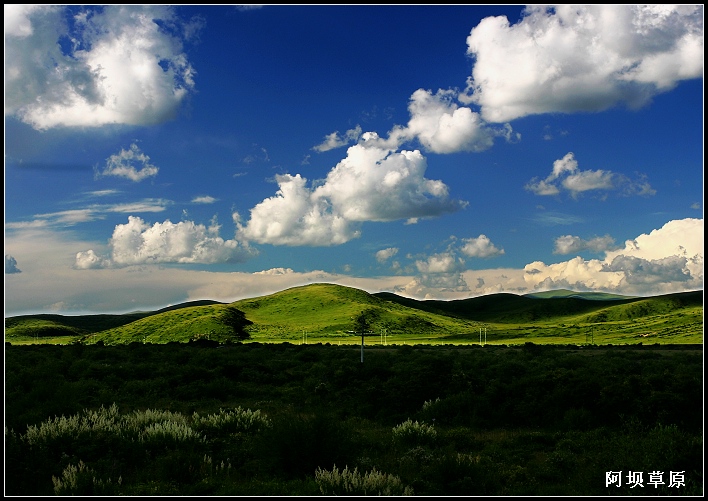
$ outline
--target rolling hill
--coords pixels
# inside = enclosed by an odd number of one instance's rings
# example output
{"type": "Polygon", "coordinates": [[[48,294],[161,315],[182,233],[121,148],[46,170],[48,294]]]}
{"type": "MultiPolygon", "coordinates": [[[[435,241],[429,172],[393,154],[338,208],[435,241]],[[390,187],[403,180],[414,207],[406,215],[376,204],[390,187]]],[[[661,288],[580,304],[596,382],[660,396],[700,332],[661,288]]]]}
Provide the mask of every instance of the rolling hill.
{"type": "Polygon", "coordinates": [[[212,301],[195,301],[148,312],[136,312],[119,315],[87,315],[83,316],[33,315],[10,317],[5,320],[5,341],[52,336],[69,336],[86,343],[102,341],[106,344],[183,342],[204,338],[221,342],[233,341],[233,330],[222,320],[228,308],[236,308],[252,324],[245,328],[252,340],[263,342],[356,342],[362,330],[369,336],[389,336],[414,343],[429,340],[457,342],[474,342],[482,326],[492,328],[498,340],[549,339],[582,338],[582,332],[602,326],[606,333],[613,332],[612,340],[664,335],[702,341],[703,291],[695,291],[644,298],[565,291],[554,291],[537,295],[519,295],[503,293],[451,301],[426,300],[420,301],[385,292],[371,294],[358,289],[332,284],[311,284],[284,290],[270,295],[240,300],[229,304],[212,301]]]}
{"type": "Polygon", "coordinates": [[[703,306],[703,294],[701,290],[646,298],[642,297],[632,297],[614,296],[610,299],[600,299],[598,295],[586,297],[586,293],[577,293],[553,295],[549,292],[547,296],[517,295],[506,293],[494,294],[467,299],[443,301],[437,300],[426,300],[422,301],[402,297],[392,293],[375,293],[377,297],[412,308],[481,322],[510,323],[520,323],[566,317],[573,317],[584,314],[589,315],[595,312],[603,312],[604,317],[625,320],[652,314],[662,313],[689,306],[703,306]],[[626,306],[637,302],[635,307],[626,306]]]}

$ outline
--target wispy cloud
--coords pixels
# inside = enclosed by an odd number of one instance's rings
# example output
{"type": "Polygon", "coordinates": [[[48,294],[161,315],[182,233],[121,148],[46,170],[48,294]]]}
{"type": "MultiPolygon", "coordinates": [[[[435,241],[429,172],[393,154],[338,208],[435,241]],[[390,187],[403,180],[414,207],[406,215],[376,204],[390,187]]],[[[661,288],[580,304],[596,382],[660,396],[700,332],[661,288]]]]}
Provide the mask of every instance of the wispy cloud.
{"type": "Polygon", "coordinates": [[[128,213],[161,212],[165,210],[172,202],[168,200],[160,199],[146,199],[141,201],[118,204],[93,204],[87,207],[54,212],[50,213],[34,214],[34,221],[18,222],[6,222],[5,228],[13,230],[24,229],[34,227],[63,226],[72,226],[81,223],[88,222],[100,219],[105,219],[106,213],[128,213]]]}
{"type": "Polygon", "coordinates": [[[628,196],[633,195],[651,196],[655,194],[656,190],[652,189],[645,176],[641,175],[635,180],[631,180],[627,176],[606,170],[579,170],[577,161],[573,153],[569,152],[562,158],[554,161],[552,172],[544,179],[533,178],[523,188],[537,195],[546,196],[560,194],[561,190],[566,190],[574,199],[584,192],[593,191],[609,191],[616,190],[622,195],[628,196]]]}
{"type": "Polygon", "coordinates": [[[198,196],[193,198],[191,202],[193,203],[202,204],[211,204],[216,202],[217,200],[216,198],[209,196],[198,196]]]}
{"type": "Polygon", "coordinates": [[[549,211],[550,212],[537,213],[532,219],[536,222],[545,226],[562,225],[569,225],[583,222],[585,220],[581,217],[557,212],[549,211]]]}
{"type": "Polygon", "coordinates": [[[348,145],[356,142],[362,134],[362,129],[358,124],[355,128],[347,130],[343,136],[337,131],[327,135],[322,143],[313,147],[312,149],[319,152],[323,152],[348,145]]]}

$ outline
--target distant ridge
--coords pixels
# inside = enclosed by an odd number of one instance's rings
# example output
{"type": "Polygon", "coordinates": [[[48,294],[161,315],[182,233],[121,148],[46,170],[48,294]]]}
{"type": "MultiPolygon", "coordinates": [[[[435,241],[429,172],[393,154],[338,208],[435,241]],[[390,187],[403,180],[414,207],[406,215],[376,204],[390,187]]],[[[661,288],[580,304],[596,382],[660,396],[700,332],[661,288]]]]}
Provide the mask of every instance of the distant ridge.
{"type": "Polygon", "coordinates": [[[417,300],[400,296],[391,292],[374,293],[376,297],[412,308],[438,314],[451,316],[468,320],[505,323],[530,322],[558,317],[587,314],[609,307],[639,302],[658,303],[654,306],[617,312],[618,317],[629,318],[636,312],[636,316],[641,316],[640,312],[652,311],[658,309],[662,311],[687,306],[703,306],[703,290],[648,297],[638,297],[611,295],[607,298],[596,296],[585,297],[585,293],[575,293],[571,291],[560,291],[558,296],[553,295],[554,291],[550,291],[539,296],[499,293],[471,298],[445,301],[441,300],[417,300]]]}
{"type": "Polygon", "coordinates": [[[549,291],[529,293],[523,295],[524,297],[541,298],[555,298],[568,297],[591,300],[613,300],[617,299],[621,300],[628,299],[634,299],[641,298],[641,296],[630,296],[599,292],[592,292],[588,291],[584,292],[577,292],[565,289],[558,289],[549,291]]]}

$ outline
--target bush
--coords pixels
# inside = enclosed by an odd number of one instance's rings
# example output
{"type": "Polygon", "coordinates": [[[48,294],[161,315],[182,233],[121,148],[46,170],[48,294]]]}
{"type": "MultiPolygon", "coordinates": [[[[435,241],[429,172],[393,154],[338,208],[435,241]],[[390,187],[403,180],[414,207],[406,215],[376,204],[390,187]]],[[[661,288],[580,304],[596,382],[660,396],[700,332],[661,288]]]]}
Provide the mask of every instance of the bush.
{"type": "Polygon", "coordinates": [[[379,472],[375,468],[361,476],[356,467],[352,472],[346,467],[340,472],[335,464],[331,472],[317,467],[315,478],[323,495],[384,495],[388,496],[397,495],[413,496],[413,489],[409,486],[404,486],[400,478],[394,475],[379,472]]]}
{"type": "Polygon", "coordinates": [[[206,416],[201,416],[195,412],[192,417],[192,421],[195,427],[199,430],[206,431],[231,433],[248,432],[257,432],[270,427],[272,423],[270,419],[258,410],[253,411],[249,409],[244,409],[239,406],[233,410],[228,410],[220,409],[219,414],[210,414],[206,416]]]}
{"type": "Polygon", "coordinates": [[[393,428],[393,440],[395,444],[412,446],[419,445],[431,445],[436,441],[437,433],[433,425],[430,425],[409,419],[393,428]]]}

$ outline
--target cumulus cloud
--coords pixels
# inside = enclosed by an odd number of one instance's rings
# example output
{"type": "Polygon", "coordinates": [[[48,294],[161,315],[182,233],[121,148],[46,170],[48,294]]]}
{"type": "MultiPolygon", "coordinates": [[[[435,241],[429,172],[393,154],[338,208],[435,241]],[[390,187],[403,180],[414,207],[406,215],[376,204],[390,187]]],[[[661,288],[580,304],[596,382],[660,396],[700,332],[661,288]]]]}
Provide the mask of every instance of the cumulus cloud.
{"type": "Polygon", "coordinates": [[[327,151],[347,145],[357,141],[362,133],[362,129],[358,124],[354,129],[350,129],[343,135],[336,131],[326,136],[324,141],[320,144],[312,148],[314,150],[320,152],[327,151]]]}
{"type": "Polygon", "coordinates": [[[273,268],[257,272],[254,272],[254,274],[261,275],[265,275],[278,276],[291,274],[295,272],[290,268],[276,267],[278,268],[273,268]]]}
{"type": "Polygon", "coordinates": [[[324,246],[342,244],[360,235],[359,224],[346,219],[336,212],[328,200],[314,196],[313,191],[306,186],[307,180],[299,175],[276,175],[279,189],[275,196],[265,199],[250,210],[250,219],[246,225],[237,222],[240,237],[247,240],[278,245],[307,245],[324,246]]]}
{"type": "Polygon", "coordinates": [[[658,94],[672,89],[682,80],[703,77],[703,5],[535,5],[526,7],[522,20],[512,26],[505,16],[484,18],[471,32],[467,39],[468,53],[475,61],[465,94],[459,99],[481,106],[481,117],[487,122],[505,122],[532,114],[549,113],[597,112],[622,103],[633,108],[642,107],[658,94]]]}
{"type": "Polygon", "coordinates": [[[12,274],[21,273],[21,270],[17,266],[17,261],[13,256],[6,254],[5,257],[5,274],[12,274]]]}
{"type": "Polygon", "coordinates": [[[162,223],[157,222],[151,225],[138,217],[129,216],[127,224],[117,225],[109,242],[110,252],[108,256],[100,256],[91,249],[77,253],[75,268],[80,269],[111,267],[121,267],[140,264],[175,263],[194,263],[207,264],[243,261],[256,254],[255,250],[234,240],[225,240],[219,236],[220,227],[214,219],[209,227],[189,221],[172,222],[168,220],[162,223]]]}
{"type": "MultiPolygon", "coordinates": [[[[703,288],[703,219],[688,219],[668,221],[662,228],[626,241],[624,248],[606,251],[604,259],[585,260],[578,256],[568,261],[549,265],[539,261],[528,264],[524,269],[524,278],[530,289],[570,288],[577,290],[601,290],[626,294],[656,294],[703,288]]],[[[577,243],[571,238],[564,241],[570,247],[577,243]]]]}
{"type": "Polygon", "coordinates": [[[361,223],[367,221],[381,222],[424,217],[434,217],[462,209],[467,203],[449,198],[448,187],[441,181],[424,178],[427,162],[418,150],[396,152],[369,144],[357,144],[349,148],[347,157],[331,170],[324,181],[312,187],[307,187],[307,180],[299,175],[276,175],[279,189],[275,196],[265,199],[250,210],[250,219],[246,225],[239,224],[239,236],[246,240],[277,245],[309,245],[324,246],[340,244],[360,236],[361,223]]]}
{"type": "Polygon", "coordinates": [[[460,273],[451,272],[449,273],[422,274],[414,278],[407,283],[393,288],[395,293],[410,297],[422,299],[438,299],[445,296],[454,297],[460,297],[460,294],[468,294],[470,290],[464,276],[460,273]]]}
{"type": "MultiPolygon", "coordinates": [[[[439,89],[434,95],[431,90],[418,89],[411,95],[408,107],[410,118],[407,126],[396,126],[390,131],[387,139],[376,138],[380,146],[395,149],[407,142],[417,140],[426,151],[444,154],[466,151],[477,152],[486,150],[493,146],[494,137],[502,137],[511,142],[520,139],[520,134],[513,132],[510,123],[500,127],[494,127],[485,122],[478,113],[458,103],[456,98],[458,91],[439,89]]],[[[366,140],[366,135],[361,136],[366,140]]]]}
{"type": "Polygon", "coordinates": [[[562,189],[569,191],[572,197],[577,198],[581,193],[593,190],[605,191],[616,190],[624,196],[638,195],[649,196],[657,192],[651,188],[644,175],[640,175],[636,180],[632,180],[625,175],[604,170],[589,170],[583,171],[579,170],[577,161],[573,153],[569,152],[562,158],[554,161],[552,172],[544,179],[533,178],[525,185],[525,189],[539,196],[558,195],[562,189]]]}
{"type": "Polygon", "coordinates": [[[553,254],[568,254],[581,252],[585,250],[589,250],[593,252],[602,252],[615,248],[615,242],[611,236],[607,235],[600,237],[595,237],[588,240],[585,240],[577,236],[569,235],[564,235],[556,239],[553,254]]]}
{"type": "Polygon", "coordinates": [[[448,273],[461,271],[464,263],[461,259],[456,257],[452,252],[444,252],[429,256],[424,260],[416,260],[415,265],[419,272],[428,274],[433,273],[448,273]]]}
{"type": "Polygon", "coordinates": [[[184,22],[176,15],[173,6],[148,6],[111,5],[87,9],[63,6],[5,5],[5,114],[14,116],[38,130],[64,126],[93,127],[108,124],[146,125],[158,123],[174,118],[183,102],[195,86],[195,72],[183,49],[184,42],[199,31],[200,22],[197,18],[184,22]]]}
{"type": "Polygon", "coordinates": [[[382,249],[376,252],[376,259],[379,263],[383,263],[398,253],[399,249],[394,247],[382,249]]]}
{"type": "Polygon", "coordinates": [[[150,164],[150,157],[144,154],[137,145],[133,143],[128,150],[123,149],[117,154],[111,155],[106,161],[106,166],[102,172],[97,169],[95,171],[97,176],[109,176],[124,177],[133,181],[138,182],[149,177],[156,176],[159,170],[156,166],[150,164]]]}
{"type": "Polygon", "coordinates": [[[502,255],[505,253],[504,249],[497,248],[486,235],[482,234],[476,238],[462,239],[463,245],[460,250],[465,256],[472,257],[487,258],[502,255]]]}
{"type": "Polygon", "coordinates": [[[411,297],[424,298],[435,298],[455,293],[459,294],[471,292],[464,274],[470,270],[465,270],[465,261],[459,254],[469,257],[482,258],[494,257],[504,254],[504,250],[496,247],[487,236],[481,235],[476,238],[464,238],[459,240],[454,236],[449,237],[451,241],[445,251],[437,253],[415,260],[414,265],[418,273],[411,282],[396,291],[411,297]]]}
{"type": "Polygon", "coordinates": [[[482,151],[492,147],[495,132],[487,126],[478,113],[473,112],[470,108],[458,106],[454,101],[454,97],[457,93],[450,90],[439,90],[434,96],[431,91],[419,89],[411,96],[408,108],[411,116],[406,129],[398,131],[401,135],[417,138],[426,150],[437,153],[450,153],[462,151],[482,151]]]}

